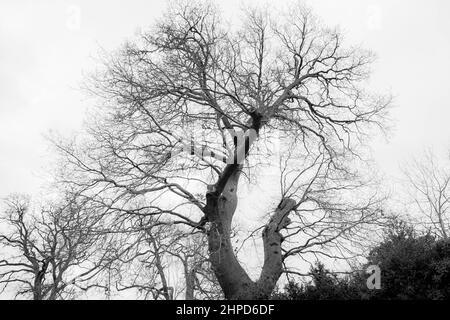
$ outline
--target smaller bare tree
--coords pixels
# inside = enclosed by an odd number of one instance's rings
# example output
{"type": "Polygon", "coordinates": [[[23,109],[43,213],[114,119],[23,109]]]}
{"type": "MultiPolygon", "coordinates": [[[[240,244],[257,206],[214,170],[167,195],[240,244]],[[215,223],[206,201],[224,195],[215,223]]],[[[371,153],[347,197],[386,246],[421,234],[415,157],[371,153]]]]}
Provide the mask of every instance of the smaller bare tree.
{"type": "Polygon", "coordinates": [[[116,265],[121,263],[120,271],[116,273],[119,277],[116,288],[120,291],[134,289],[145,299],[164,300],[170,300],[175,299],[181,295],[185,300],[204,299],[217,299],[222,297],[222,292],[209,263],[207,255],[206,237],[200,233],[193,234],[155,221],[150,222],[141,218],[139,232],[135,235],[137,239],[130,241],[135,244],[133,249],[129,250],[126,256],[122,256],[120,261],[115,261],[116,265]],[[170,275],[177,275],[172,279],[170,275]],[[182,275],[181,280],[178,275],[182,275]]]}
{"type": "Polygon", "coordinates": [[[111,258],[106,233],[100,232],[101,216],[86,202],[81,202],[75,196],[67,195],[64,200],[57,204],[46,205],[34,211],[29,197],[22,195],[12,195],[5,201],[6,209],[1,219],[0,248],[0,294],[7,289],[14,292],[16,298],[20,296],[37,300],[48,300],[63,299],[73,297],[79,291],[96,286],[94,279],[101,274],[102,269],[109,263],[111,258]]]}
{"type": "Polygon", "coordinates": [[[205,235],[200,233],[187,237],[183,232],[179,232],[182,241],[178,241],[168,253],[177,258],[178,258],[182,265],[185,279],[185,286],[184,291],[186,300],[204,299],[213,300],[223,298],[223,293],[211,267],[208,256],[207,247],[207,239],[205,235]]]}
{"type": "Polygon", "coordinates": [[[410,197],[421,215],[419,223],[438,236],[447,239],[450,232],[450,166],[440,163],[437,159],[433,151],[428,150],[422,159],[415,159],[407,166],[404,172],[410,187],[408,191],[410,197]]]}

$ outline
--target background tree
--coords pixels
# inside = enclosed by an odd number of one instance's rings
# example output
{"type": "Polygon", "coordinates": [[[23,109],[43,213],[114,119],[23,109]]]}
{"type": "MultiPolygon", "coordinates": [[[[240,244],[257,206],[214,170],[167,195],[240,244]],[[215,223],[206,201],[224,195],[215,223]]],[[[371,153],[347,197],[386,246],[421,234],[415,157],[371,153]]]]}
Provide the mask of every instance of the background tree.
{"type": "MultiPolygon", "coordinates": [[[[121,258],[121,270],[115,273],[119,276],[116,288],[120,291],[134,289],[145,299],[151,298],[156,300],[160,299],[171,300],[181,297],[186,300],[203,299],[219,299],[222,295],[221,290],[209,265],[206,239],[203,234],[192,234],[171,226],[155,223],[140,234],[140,239],[134,242],[137,246],[121,258]]],[[[151,225],[146,221],[145,226],[151,225]]]]}
{"type": "Polygon", "coordinates": [[[15,296],[31,297],[36,300],[49,300],[70,298],[92,286],[97,286],[96,278],[111,260],[110,247],[107,236],[101,232],[101,221],[96,211],[91,207],[70,196],[58,203],[47,205],[37,210],[32,209],[29,198],[25,196],[15,195],[9,197],[6,201],[7,206],[5,214],[1,219],[3,231],[0,235],[1,254],[0,259],[0,277],[1,293],[7,288],[15,291],[15,296]]]}
{"type": "MultiPolygon", "coordinates": [[[[371,95],[362,89],[374,57],[370,52],[354,47],[345,47],[339,30],[324,28],[308,9],[296,5],[274,17],[267,10],[247,9],[241,24],[235,27],[227,27],[214,6],[209,3],[187,4],[179,2],[173,4],[155,26],[105,59],[105,66],[93,76],[88,89],[103,101],[92,118],[87,134],[72,143],[55,143],[66,162],[60,181],[81,187],[83,193],[109,210],[112,222],[130,221],[144,214],[168,225],[184,225],[206,233],[208,238],[209,259],[226,299],[256,299],[269,297],[285,267],[288,257],[304,257],[308,248],[311,254],[335,252],[341,255],[349,242],[342,240],[363,225],[374,223],[379,215],[379,196],[367,192],[367,183],[359,178],[356,171],[360,145],[373,127],[380,127],[390,98],[371,95]],[[257,281],[252,279],[236,255],[230,236],[235,214],[238,209],[238,189],[255,182],[255,177],[262,179],[280,162],[267,161],[277,155],[272,143],[292,147],[296,161],[287,161],[282,176],[287,180],[281,193],[272,194],[276,204],[267,210],[261,226],[264,261],[257,281]],[[365,196],[354,197],[361,187],[365,196]],[[282,242],[289,231],[290,244],[282,242]],[[303,235],[305,240],[295,240],[295,235],[303,235]],[[303,219],[307,214],[315,219],[303,219]]],[[[249,211],[240,213],[249,217],[249,211]]]]}
{"type": "Polygon", "coordinates": [[[432,151],[428,150],[422,159],[414,159],[406,168],[404,172],[409,185],[409,197],[414,204],[420,215],[417,217],[419,224],[437,236],[448,239],[450,230],[450,169],[447,164],[440,163],[432,151]]]}

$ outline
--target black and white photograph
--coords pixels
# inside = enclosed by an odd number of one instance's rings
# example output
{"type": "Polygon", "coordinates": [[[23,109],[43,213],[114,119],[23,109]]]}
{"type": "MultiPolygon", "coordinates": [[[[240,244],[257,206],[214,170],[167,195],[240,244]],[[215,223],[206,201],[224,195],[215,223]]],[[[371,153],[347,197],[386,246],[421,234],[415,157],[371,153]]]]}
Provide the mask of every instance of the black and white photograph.
{"type": "Polygon", "coordinates": [[[450,2],[443,0],[278,0],[112,0],[0,0],[0,300],[7,302],[29,300],[71,300],[70,308],[81,309],[74,301],[96,301],[106,308],[132,301],[142,309],[157,308],[163,317],[192,318],[271,318],[309,305],[317,309],[363,304],[367,307],[403,301],[448,301],[450,294],[450,2]]]}

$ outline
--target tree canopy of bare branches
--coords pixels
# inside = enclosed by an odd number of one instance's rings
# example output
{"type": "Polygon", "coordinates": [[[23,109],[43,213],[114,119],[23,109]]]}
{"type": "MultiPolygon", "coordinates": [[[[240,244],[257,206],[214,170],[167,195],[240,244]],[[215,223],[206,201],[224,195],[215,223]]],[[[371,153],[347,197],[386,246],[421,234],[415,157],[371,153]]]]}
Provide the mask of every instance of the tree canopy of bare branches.
{"type": "Polygon", "coordinates": [[[116,288],[118,292],[129,290],[136,290],[139,296],[145,299],[163,300],[170,300],[182,297],[187,300],[202,299],[216,300],[222,296],[222,292],[210,267],[207,255],[207,244],[205,235],[201,233],[192,234],[175,227],[163,224],[152,224],[149,220],[142,223],[149,227],[137,235],[138,239],[133,243],[137,244],[117,261],[113,264],[118,266],[115,274],[117,283],[116,288]]]}
{"type": "Polygon", "coordinates": [[[75,198],[68,198],[60,203],[45,206],[38,210],[33,209],[28,197],[21,195],[13,195],[6,200],[7,208],[5,214],[1,219],[3,228],[0,237],[1,254],[0,259],[0,283],[2,292],[8,288],[16,293],[16,297],[30,297],[36,300],[45,300],[64,299],[74,297],[77,293],[85,291],[92,284],[96,287],[96,278],[113,257],[106,234],[97,231],[102,228],[98,213],[94,210],[75,198]]]}
{"type": "Polygon", "coordinates": [[[226,299],[256,299],[268,297],[283,272],[288,272],[291,258],[321,255],[335,257],[345,255],[349,245],[367,237],[368,228],[379,220],[380,196],[367,190],[368,183],[357,174],[359,149],[373,130],[382,128],[391,97],[375,95],[363,90],[374,58],[372,52],[346,45],[339,30],[326,28],[306,7],[294,6],[275,15],[264,9],[247,9],[241,24],[230,27],[212,4],[175,2],[153,27],[105,58],[105,66],[93,75],[88,88],[102,103],[93,113],[85,136],[71,143],[55,142],[65,162],[60,181],[78,188],[83,195],[108,209],[112,223],[136,226],[132,219],[151,216],[159,223],[171,226],[182,225],[205,233],[208,237],[209,259],[226,299]],[[271,208],[261,226],[264,260],[259,278],[252,280],[236,255],[230,237],[234,214],[249,215],[238,208],[238,186],[255,182],[251,170],[261,177],[275,167],[281,187],[276,206],[271,208]]]}
{"type": "Polygon", "coordinates": [[[406,168],[404,172],[410,187],[410,199],[413,199],[414,205],[418,210],[420,215],[418,217],[419,223],[434,234],[444,239],[448,239],[450,230],[450,169],[447,163],[443,164],[438,161],[433,151],[428,150],[422,159],[415,159],[406,168]]]}

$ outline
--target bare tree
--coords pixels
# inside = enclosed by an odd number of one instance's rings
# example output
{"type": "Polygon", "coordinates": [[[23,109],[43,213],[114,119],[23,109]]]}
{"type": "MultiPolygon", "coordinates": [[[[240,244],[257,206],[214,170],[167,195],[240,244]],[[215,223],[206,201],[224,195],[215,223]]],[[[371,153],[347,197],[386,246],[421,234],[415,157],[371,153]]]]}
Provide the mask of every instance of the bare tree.
{"type": "Polygon", "coordinates": [[[105,67],[93,76],[88,89],[104,102],[94,114],[86,136],[70,143],[55,142],[66,164],[60,181],[83,187],[83,192],[109,209],[110,214],[116,216],[115,223],[144,215],[153,215],[161,224],[184,225],[207,234],[210,263],[227,299],[259,299],[268,297],[282,274],[289,257],[320,253],[324,256],[330,246],[340,252],[352,242],[352,233],[373,222],[379,212],[379,197],[365,192],[355,193],[367,184],[356,175],[361,146],[366,137],[382,126],[390,98],[373,95],[362,89],[374,57],[370,52],[355,47],[345,48],[340,31],[323,27],[318,19],[306,8],[295,6],[273,17],[265,10],[246,10],[242,24],[228,28],[213,5],[206,3],[187,4],[174,3],[154,27],[112,54],[105,57],[105,67]],[[235,214],[238,207],[238,185],[250,184],[278,166],[280,161],[269,161],[278,153],[270,146],[281,143],[295,151],[296,161],[286,161],[281,173],[283,186],[277,202],[261,226],[264,260],[259,278],[252,280],[237,256],[230,239],[235,214]],[[283,243],[287,229],[291,244],[283,243]]]}
{"type": "Polygon", "coordinates": [[[421,215],[417,217],[419,220],[419,224],[440,237],[447,239],[450,231],[450,168],[445,164],[439,163],[433,151],[428,150],[422,159],[414,159],[410,164],[405,167],[404,173],[410,186],[409,195],[421,215]]]}
{"type": "Polygon", "coordinates": [[[135,250],[130,250],[128,255],[122,257],[122,270],[118,272],[117,287],[118,291],[134,289],[145,299],[151,298],[155,300],[161,299],[168,300],[176,299],[182,293],[185,300],[204,299],[217,299],[221,297],[221,290],[209,265],[206,239],[203,234],[189,234],[179,229],[163,224],[151,224],[146,222],[147,228],[139,235],[140,240],[136,242],[135,250]]]}
{"type": "Polygon", "coordinates": [[[223,294],[215,276],[211,269],[207,252],[207,239],[204,234],[200,234],[198,233],[189,237],[186,233],[181,233],[180,236],[182,237],[181,241],[176,241],[175,244],[174,249],[169,253],[181,262],[185,280],[185,286],[184,291],[185,293],[184,300],[205,299],[214,300],[222,298],[223,294]]]}
{"type": "Polygon", "coordinates": [[[0,234],[0,244],[2,248],[0,260],[0,277],[1,293],[7,288],[16,291],[16,297],[20,296],[31,297],[36,300],[47,300],[62,299],[74,296],[81,289],[85,290],[87,286],[95,286],[95,281],[91,284],[91,280],[95,279],[110,260],[108,244],[106,236],[96,231],[100,226],[100,219],[94,210],[75,198],[68,198],[58,204],[47,205],[36,211],[31,208],[30,201],[27,196],[13,195],[6,200],[7,207],[5,216],[1,218],[2,234],[0,234]]]}

